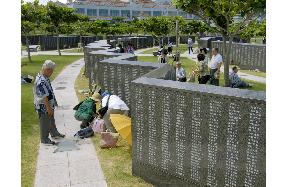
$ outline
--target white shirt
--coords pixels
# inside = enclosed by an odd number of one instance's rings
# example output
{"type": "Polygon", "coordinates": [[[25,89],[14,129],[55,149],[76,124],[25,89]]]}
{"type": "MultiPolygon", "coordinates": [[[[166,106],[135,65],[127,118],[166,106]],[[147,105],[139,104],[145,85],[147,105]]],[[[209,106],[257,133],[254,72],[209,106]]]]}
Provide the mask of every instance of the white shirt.
{"type": "Polygon", "coordinates": [[[178,78],[182,78],[186,77],[186,73],[184,69],[182,67],[178,68],[180,69],[176,68],[176,77],[178,78]]]}
{"type": "Polygon", "coordinates": [[[193,45],[193,41],[190,37],[188,40],[188,47],[192,47],[193,45]]]}
{"type": "Polygon", "coordinates": [[[170,43],[169,42],[168,47],[172,47],[173,45],[174,44],[170,43]]]}
{"type": "MultiPolygon", "coordinates": [[[[110,100],[109,98],[108,108],[113,109],[125,110],[129,110],[129,109],[125,103],[125,102],[121,100],[118,96],[114,95],[111,95],[110,100]]],[[[107,102],[107,100],[109,96],[108,94],[107,96],[103,97],[102,102],[102,107],[105,107],[107,102]]]]}
{"type": "Polygon", "coordinates": [[[217,69],[218,68],[218,64],[222,63],[223,59],[222,61],[222,56],[219,54],[215,55],[213,55],[210,61],[209,66],[210,69],[217,69]]]}

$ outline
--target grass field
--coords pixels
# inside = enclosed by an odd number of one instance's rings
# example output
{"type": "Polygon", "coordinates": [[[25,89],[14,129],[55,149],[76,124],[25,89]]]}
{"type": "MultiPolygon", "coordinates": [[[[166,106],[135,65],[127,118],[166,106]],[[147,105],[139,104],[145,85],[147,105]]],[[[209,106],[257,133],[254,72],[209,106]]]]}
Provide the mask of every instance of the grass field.
{"type": "Polygon", "coordinates": [[[263,77],[265,78],[266,76],[266,72],[258,72],[247,70],[240,69],[239,71],[243,73],[244,73],[256,76],[263,77]]]}
{"type": "Polygon", "coordinates": [[[250,43],[255,44],[263,44],[263,38],[262,37],[258,37],[256,38],[252,38],[250,39],[250,43]]]}
{"type": "MultiPolygon", "coordinates": [[[[21,87],[21,187],[29,187],[33,186],[35,174],[38,151],[40,139],[39,138],[39,126],[38,117],[34,109],[33,102],[33,95],[32,90],[33,84],[22,84],[21,87]]],[[[62,70],[65,66],[83,57],[81,56],[49,56],[40,55],[32,57],[34,63],[29,63],[27,58],[23,58],[21,61],[21,64],[27,64],[22,67],[21,72],[23,76],[28,74],[34,76],[41,70],[41,67],[44,60],[49,59],[53,60],[56,64],[56,68],[51,78],[52,81],[62,70]]]]}
{"type": "MultiPolygon", "coordinates": [[[[185,57],[181,57],[181,59],[182,65],[185,70],[188,73],[186,74],[191,73],[195,65],[195,62],[192,60],[185,57]]],[[[242,79],[248,83],[253,84],[253,87],[248,89],[251,89],[249,90],[261,91],[265,91],[266,89],[266,84],[263,84],[258,82],[242,79]]],[[[157,63],[158,61],[158,57],[150,56],[138,56],[138,61],[145,62],[153,62],[157,63]]],[[[221,72],[220,82],[220,86],[224,86],[224,77],[222,73],[221,72]]],[[[173,62],[172,58],[170,58],[170,64],[173,62]]],[[[196,81],[197,83],[197,80],[196,81]]]]}
{"type": "MultiPolygon", "coordinates": [[[[263,77],[265,78],[266,76],[266,72],[262,72],[262,71],[257,72],[245,69],[242,69],[237,66],[239,70],[239,72],[240,72],[256,76],[263,77]]],[[[236,65],[230,65],[230,71],[234,66],[236,65]]]]}
{"type": "MultiPolygon", "coordinates": [[[[131,174],[132,166],[131,148],[128,145],[126,141],[120,138],[118,142],[118,147],[113,149],[102,149],[99,147],[100,137],[97,135],[92,138],[93,143],[95,147],[102,169],[106,178],[106,181],[109,187],[151,187],[152,185],[147,183],[142,179],[131,174]]],[[[75,84],[76,93],[79,100],[84,100],[85,96],[77,91],[88,88],[88,80],[84,75],[82,77],[83,67],[80,74],[77,78],[75,84]]]]}
{"type": "Polygon", "coordinates": [[[23,51],[27,49],[27,47],[22,45],[21,46],[21,50],[23,51]]]}

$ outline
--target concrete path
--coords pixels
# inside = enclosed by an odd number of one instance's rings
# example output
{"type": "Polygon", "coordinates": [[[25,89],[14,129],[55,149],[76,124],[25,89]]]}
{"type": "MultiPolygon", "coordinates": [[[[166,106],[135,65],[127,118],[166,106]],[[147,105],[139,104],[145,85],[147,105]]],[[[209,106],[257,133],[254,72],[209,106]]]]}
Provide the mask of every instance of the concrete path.
{"type": "MultiPolygon", "coordinates": [[[[251,75],[251,74],[243,73],[242,74],[241,69],[238,73],[239,77],[249,80],[250,80],[266,84],[266,78],[258,76],[251,75]]],[[[197,54],[189,54],[187,50],[185,53],[181,54],[181,57],[186,57],[195,61],[197,61],[197,54]]],[[[220,70],[222,71],[220,72],[224,72],[224,67],[222,66],[220,70]]]]}
{"type": "MultiPolygon", "coordinates": [[[[107,185],[95,150],[90,139],[85,139],[79,141],[76,145],[79,150],[68,151],[64,152],[54,152],[58,146],[48,146],[40,144],[35,181],[35,187],[96,187],[106,187],[107,185]]],[[[83,58],[67,66],[55,79],[52,84],[59,106],[56,110],[55,113],[56,124],[59,131],[67,136],[60,142],[71,142],[74,140],[73,135],[80,129],[79,126],[80,122],[76,121],[73,115],[75,113],[72,109],[78,102],[74,87],[75,80],[84,64],[83,58]]]]}
{"type": "MultiPolygon", "coordinates": [[[[148,54],[140,54],[143,53],[145,51],[156,48],[157,47],[151,47],[153,48],[149,48],[139,49],[135,51],[135,55],[140,56],[141,55],[148,55],[148,54]],[[139,54],[140,55],[138,55],[138,54],[139,54]]],[[[150,54],[149,55],[153,55],[152,56],[154,55],[150,54]]]]}

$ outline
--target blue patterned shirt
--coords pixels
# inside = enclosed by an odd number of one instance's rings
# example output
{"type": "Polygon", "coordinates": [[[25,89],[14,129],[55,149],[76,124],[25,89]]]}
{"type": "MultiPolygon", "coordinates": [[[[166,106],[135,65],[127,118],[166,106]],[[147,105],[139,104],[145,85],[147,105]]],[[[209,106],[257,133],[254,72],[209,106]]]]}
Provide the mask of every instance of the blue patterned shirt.
{"type": "Polygon", "coordinates": [[[45,97],[48,97],[48,100],[51,108],[53,109],[57,106],[57,102],[51,85],[50,81],[48,78],[41,74],[38,74],[36,77],[34,85],[33,93],[34,95],[34,103],[36,111],[44,113],[47,113],[47,111],[46,107],[44,103],[45,97]]]}

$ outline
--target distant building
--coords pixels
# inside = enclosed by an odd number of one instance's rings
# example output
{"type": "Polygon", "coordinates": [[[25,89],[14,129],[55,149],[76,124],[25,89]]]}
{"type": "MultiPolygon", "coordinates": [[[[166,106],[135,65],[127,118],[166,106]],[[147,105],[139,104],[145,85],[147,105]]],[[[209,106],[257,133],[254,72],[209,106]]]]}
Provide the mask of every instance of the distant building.
{"type": "Polygon", "coordinates": [[[187,19],[197,19],[193,14],[189,14],[181,10],[178,10],[175,8],[170,0],[128,0],[130,1],[124,0],[74,0],[76,1],[68,0],[67,6],[75,9],[77,13],[84,14],[88,16],[92,19],[110,20],[114,17],[124,17],[126,21],[132,20],[134,18],[143,18],[151,16],[181,16],[187,19]]]}

